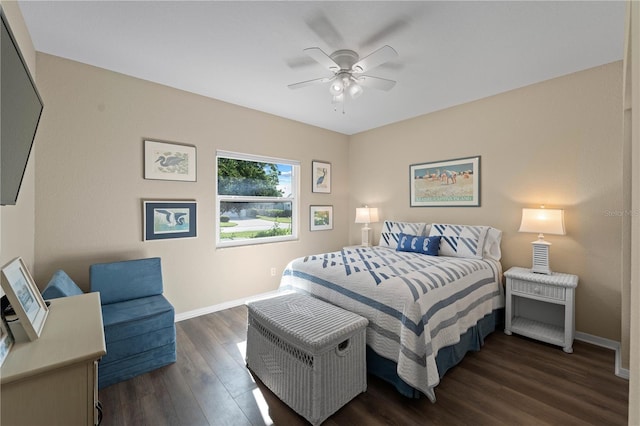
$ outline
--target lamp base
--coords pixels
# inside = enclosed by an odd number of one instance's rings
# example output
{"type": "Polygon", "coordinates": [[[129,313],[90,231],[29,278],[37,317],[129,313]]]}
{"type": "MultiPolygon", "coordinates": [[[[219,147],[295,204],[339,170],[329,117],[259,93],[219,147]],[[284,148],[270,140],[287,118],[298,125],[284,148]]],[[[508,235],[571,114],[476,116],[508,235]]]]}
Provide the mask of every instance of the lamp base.
{"type": "Polygon", "coordinates": [[[539,240],[532,242],[533,248],[532,268],[532,272],[537,273],[546,274],[548,275],[552,273],[549,267],[549,246],[552,244],[548,242],[540,239],[539,240]]]}
{"type": "Polygon", "coordinates": [[[361,236],[362,240],[361,245],[366,247],[370,246],[369,238],[369,234],[370,228],[366,225],[362,227],[361,236]]]}

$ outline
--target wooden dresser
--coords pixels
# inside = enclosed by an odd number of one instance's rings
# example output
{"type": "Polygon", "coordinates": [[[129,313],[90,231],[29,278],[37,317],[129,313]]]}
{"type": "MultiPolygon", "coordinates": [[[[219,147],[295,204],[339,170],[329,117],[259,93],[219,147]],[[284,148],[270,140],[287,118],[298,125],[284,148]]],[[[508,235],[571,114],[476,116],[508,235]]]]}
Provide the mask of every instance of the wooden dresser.
{"type": "Polygon", "coordinates": [[[94,425],[98,423],[98,415],[96,407],[98,393],[97,378],[98,361],[106,352],[99,292],[51,300],[50,311],[40,338],[32,342],[15,343],[0,370],[0,424],[13,426],[24,425],[34,426],[39,425],[94,425]]]}

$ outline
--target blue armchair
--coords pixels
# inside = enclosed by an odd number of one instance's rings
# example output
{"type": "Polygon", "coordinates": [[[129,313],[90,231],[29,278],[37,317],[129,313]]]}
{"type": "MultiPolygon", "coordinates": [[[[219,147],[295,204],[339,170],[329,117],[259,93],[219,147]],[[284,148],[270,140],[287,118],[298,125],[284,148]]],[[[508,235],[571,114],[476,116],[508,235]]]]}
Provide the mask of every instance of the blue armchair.
{"type": "MultiPolygon", "coordinates": [[[[160,257],[90,265],[90,286],[92,292],[100,291],[107,354],[101,359],[98,370],[100,388],[140,375],[176,361],[176,351],[175,316],[173,307],[162,294],[163,287],[160,257]]],[[[57,270],[42,293],[44,299],[70,296],[82,294],[81,290],[63,270],[57,270]]]]}
{"type": "Polygon", "coordinates": [[[160,257],[108,263],[90,265],[90,287],[92,292],[100,291],[107,353],[101,360],[98,371],[99,389],[153,370],[176,361],[176,337],[174,308],[162,294],[163,287],[160,257]]]}

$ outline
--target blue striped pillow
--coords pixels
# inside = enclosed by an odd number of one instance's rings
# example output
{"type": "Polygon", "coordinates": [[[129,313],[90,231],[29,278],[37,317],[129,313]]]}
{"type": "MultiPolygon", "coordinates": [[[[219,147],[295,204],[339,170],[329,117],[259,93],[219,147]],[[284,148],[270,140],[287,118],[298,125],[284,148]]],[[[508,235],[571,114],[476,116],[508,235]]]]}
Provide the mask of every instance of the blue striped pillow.
{"type": "Polygon", "coordinates": [[[424,223],[398,222],[390,221],[384,221],[380,237],[379,246],[396,249],[399,241],[399,235],[402,233],[420,236],[424,234],[426,224],[424,223]]]}
{"type": "Polygon", "coordinates": [[[432,224],[429,236],[441,236],[439,255],[446,256],[481,259],[483,256],[483,251],[485,240],[489,227],[487,226],[476,226],[445,224],[432,224]]]}

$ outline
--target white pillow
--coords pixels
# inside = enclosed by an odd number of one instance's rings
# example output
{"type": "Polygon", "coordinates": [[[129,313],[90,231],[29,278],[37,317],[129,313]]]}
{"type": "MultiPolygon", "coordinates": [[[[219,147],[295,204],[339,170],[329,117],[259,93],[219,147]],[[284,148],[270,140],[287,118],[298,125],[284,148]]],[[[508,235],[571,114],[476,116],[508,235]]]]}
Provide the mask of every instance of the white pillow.
{"type": "Polygon", "coordinates": [[[500,245],[501,241],[502,231],[491,226],[488,230],[484,244],[483,257],[491,259],[498,261],[501,259],[501,250],[500,245]]]}
{"type": "Polygon", "coordinates": [[[477,226],[446,224],[432,224],[429,236],[441,236],[439,255],[446,256],[481,259],[483,255],[484,246],[489,227],[487,226],[477,226]]]}
{"type": "Polygon", "coordinates": [[[399,222],[389,221],[384,221],[381,232],[379,246],[392,248],[396,250],[399,239],[399,234],[401,233],[419,236],[424,235],[426,223],[399,222]]]}

